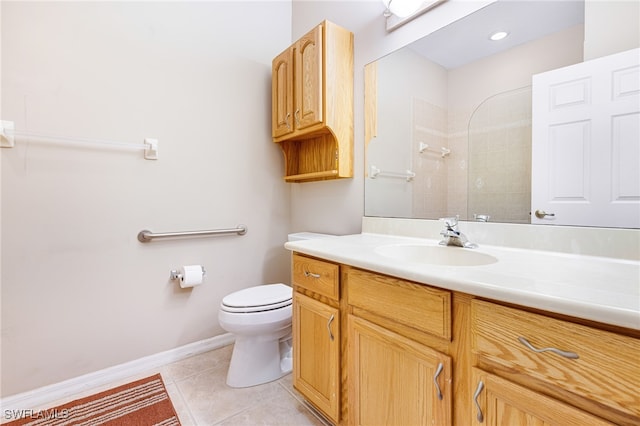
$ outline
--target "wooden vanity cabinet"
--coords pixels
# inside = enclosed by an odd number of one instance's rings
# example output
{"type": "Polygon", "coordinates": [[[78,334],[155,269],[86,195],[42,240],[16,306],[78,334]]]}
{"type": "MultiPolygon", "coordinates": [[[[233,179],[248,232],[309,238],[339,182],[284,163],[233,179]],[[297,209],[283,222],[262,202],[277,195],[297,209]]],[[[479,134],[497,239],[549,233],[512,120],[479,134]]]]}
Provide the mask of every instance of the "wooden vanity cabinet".
{"type": "Polygon", "coordinates": [[[305,398],[309,402],[330,420],[336,424],[340,423],[341,373],[341,321],[339,303],[339,265],[295,254],[293,254],[293,285],[294,289],[292,322],[293,336],[293,385],[305,398]]]}
{"type": "Polygon", "coordinates": [[[484,300],[472,295],[442,289],[293,253],[294,299],[294,386],[335,424],[372,425],[508,425],[515,424],[598,425],[640,425],[640,332],[518,306],[484,300]]]}
{"type": "MultiPolygon", "coordinates": [[[[534,312],[475,299],[472,303],[472,349],[476,358],[475,365],[485,371],[515,383],[500,388],[507,389],[518,384],[539,395],[539,403],[530,406],[528,414],[542,418],[549,417],[551,413],[557,413],[556,423],[571,424],[570,420],[577,410],[585,414],[590,413],[618,424],[640,424],[640,339],[616,333],[534,312]],[[552,397],[558,406],[552,410],[545,402],[552,397]],[[562,406],[570,407],[563,411],[562,406]]],[[[471,386],[479,386],[476,380],[471,386]]]]}
{"type": "Polygon", "coordinates": [[[348,364],[350,416],[349,424],[358,425],[451,425],[452,394],[451,389],[451,358],[444,354],[354,315],[349,315],[348,324],[349,359],[348,364]]]}
{"type": "Polygon", "coordinates": [[[581,410],[541,394],[479,369],[472,368],[471,382],[476,384],[476,392],[474,392],[474,401],[469,424],[474,426],[495,425],[544,425],[581,426],[586,425],[593,426],[610,425],[614,424],[587,413],[581,410]]]}
{"type": "Polygon", "coordinates": [[[275,58],[272,63],[272,140],[279,144],[283,150],[285,162],[285,181],[298,182],[353,177],[353,33],[328,21],[323,21],[275,58]]]}
{"type": "Polygon", "coordinates": [[[344,266],[343,281],[345,285],[350,314],[348,318],[348,351],[349,425],[452,425],[452,358],[444,352],[428,345],[429,338],[440,341],[439,349],[448,348],[451,337],[451,293],[447,291],[344,266]]]}

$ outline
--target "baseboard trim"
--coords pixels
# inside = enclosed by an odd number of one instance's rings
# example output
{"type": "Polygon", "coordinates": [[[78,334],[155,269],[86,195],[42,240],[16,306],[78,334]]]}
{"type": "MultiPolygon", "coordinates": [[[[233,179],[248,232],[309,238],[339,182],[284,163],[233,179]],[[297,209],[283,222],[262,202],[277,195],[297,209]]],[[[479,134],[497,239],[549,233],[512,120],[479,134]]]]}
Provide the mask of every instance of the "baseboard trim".
{"type": "Polygon", "coordinates": [[[78,393],[114,382],[174,362],[205,352],[226,346],[234,342],[234,337],[230,332],[221,335],[199,341],[114,366],[36,389],[0,399],[0,408],[2,413],[8,410],[30,409],[71,396],[78,393]]]}

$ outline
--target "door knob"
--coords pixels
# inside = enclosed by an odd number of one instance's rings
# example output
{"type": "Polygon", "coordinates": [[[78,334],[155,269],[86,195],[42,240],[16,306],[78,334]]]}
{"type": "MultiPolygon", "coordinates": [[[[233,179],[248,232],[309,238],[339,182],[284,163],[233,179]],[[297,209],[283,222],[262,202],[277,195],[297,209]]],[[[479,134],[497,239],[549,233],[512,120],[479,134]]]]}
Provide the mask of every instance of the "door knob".
{"type": "Polygon", "coordinates": [[[556,215],[553,213],[546,213],[545,211],[541,210],[536,210],[535,212],[535,216],[540,219],[542,219],[548,216],[550,217],[554,217],[556,215]]]}

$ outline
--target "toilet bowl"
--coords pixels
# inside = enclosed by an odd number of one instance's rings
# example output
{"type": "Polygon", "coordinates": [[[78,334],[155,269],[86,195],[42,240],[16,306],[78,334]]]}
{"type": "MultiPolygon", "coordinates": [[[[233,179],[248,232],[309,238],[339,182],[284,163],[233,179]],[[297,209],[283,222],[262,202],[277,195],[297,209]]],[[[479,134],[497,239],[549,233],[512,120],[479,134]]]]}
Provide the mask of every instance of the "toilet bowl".
{"type": "Polygon", "coordinates": [[[238,388],[254,386],[276,380],[292,371],[291,337],[292,305],[292,288],[282,283],[251,287],[232,293],[222,299],[218,316],[220,327],[235,335],[235,342],[226,381],[229,386],[238,388]]]}
{"type": "MultiPolygon", "coordinates": [[[[232,293],[222,299],[218,316],[220,326],[225,330],[235,335],[235,342],[226,382],[229,386],[238,388],[254,386],[276,380],[291,372],[292,368],[292,288],[282,283],[254,286],[232,293]]],[[[334,237],[332,235],[304,232],[288,235],[288,241],[334,237]]]]}

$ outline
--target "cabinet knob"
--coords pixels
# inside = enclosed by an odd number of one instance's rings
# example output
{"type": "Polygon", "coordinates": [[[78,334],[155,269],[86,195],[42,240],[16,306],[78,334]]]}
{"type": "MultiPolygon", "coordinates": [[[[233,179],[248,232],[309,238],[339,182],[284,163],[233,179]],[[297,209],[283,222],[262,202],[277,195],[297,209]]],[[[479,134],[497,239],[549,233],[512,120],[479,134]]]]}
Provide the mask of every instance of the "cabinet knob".
{"type": "Polygon", "coordinates": [[[285,119],[285,124],[287,129],[291,129],[290,123],[289,122],[289,118],[291,114],[289,113],[287,113],[285,119]]]}

